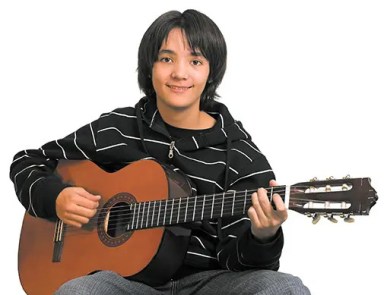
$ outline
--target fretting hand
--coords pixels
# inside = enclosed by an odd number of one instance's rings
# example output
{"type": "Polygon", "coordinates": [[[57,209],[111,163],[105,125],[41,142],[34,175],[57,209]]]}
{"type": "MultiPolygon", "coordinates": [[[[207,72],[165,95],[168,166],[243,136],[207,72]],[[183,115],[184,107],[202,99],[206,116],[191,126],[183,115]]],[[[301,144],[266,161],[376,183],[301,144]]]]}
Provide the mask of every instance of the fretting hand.
{"type": "MultiPolygon", "coordinates": [[[[251,221],[251,230],[254,237],[261,241],[267,241],[273,237],[276,233],[283,222],[287,219],[288,215],[288,211],[281,197],[277,193],[273,194],[273,201],[275,205],[276,209],[274,209],[268,197],[267,192],[264,188],[260,188],[256,192],[252,194],[252,206],[248,210],[248,215],[251,221]]],[[[277,186],[276,180],[270,180],[270,187],[277,186]]]]}

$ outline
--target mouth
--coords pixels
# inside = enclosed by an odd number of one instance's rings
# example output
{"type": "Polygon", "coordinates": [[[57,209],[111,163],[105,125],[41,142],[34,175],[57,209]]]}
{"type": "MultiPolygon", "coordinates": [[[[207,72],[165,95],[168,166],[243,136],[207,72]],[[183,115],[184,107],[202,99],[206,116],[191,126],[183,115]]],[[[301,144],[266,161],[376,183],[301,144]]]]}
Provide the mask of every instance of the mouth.
{"type": "Polygon", "coordinates": [[[180,93],[184,92],[193,87],[194,86],[181,86],[171,85],[167,85],[167,87],[171,89],[171,91],[175,92],[180,93]]]}

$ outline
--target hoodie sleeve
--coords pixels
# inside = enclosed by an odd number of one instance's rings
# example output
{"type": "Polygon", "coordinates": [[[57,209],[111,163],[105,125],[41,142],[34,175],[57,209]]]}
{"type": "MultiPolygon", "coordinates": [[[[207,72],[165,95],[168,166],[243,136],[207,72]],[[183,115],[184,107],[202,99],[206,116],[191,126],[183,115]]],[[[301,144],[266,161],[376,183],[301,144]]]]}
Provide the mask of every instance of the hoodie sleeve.
{"type": "MultiPolygon", "coordinates": [[[[223,268],[238,271],[249,269],[263,269],[278,270],[279,266],[279,260],[281,255],[284,242],[283,232],[281,227],[271,241],[265,242],[261,242],[254,238],[250,230],[251,224],[250,220],[246,214],[240,217],[224,218],[221,221],[221,228],[219,224],[220,242],[217,249],[218,257],[218,261],[223,268]]],[[[253,162],[242,170],[241,176],[229,186],[229,190],[234,190],[238,191],[248,189],[263,187],[268,187],[270,179],[275,179],[275,176],[264,156],[260,154],[253,162]]]]}
{"type": "Polygon", "coordinates": [[[58,161],[63,159],[74,160],[90,159],[94,157],[96,145],[95,136],[95,131],[97,128],[97,121],[86,125],[62,139],[52,141],[45,144],[39,149],[31,149],[18,152],[14,157],[10,169],[10,178],[14,185],[17,197],[24,207],[31,215],[46,218],[51,218],[56,216],[55,203],[58,195],[68,184],[63,183],[58,175],[54,173],[58,161]]]}

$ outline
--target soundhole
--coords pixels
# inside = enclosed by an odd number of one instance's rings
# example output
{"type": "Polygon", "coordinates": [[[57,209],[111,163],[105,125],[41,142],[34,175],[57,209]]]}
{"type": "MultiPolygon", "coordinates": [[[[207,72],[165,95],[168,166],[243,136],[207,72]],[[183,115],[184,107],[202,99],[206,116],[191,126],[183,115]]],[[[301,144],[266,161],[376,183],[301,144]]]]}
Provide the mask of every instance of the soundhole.
{"type": "Polygon", "coordinates": [[[109,247],[116,247],[123,244],[129,239],[133,232],[127,229],[131,221],[131,215],[130,204],[135,202],[135,198],[128,193],[119,193],[111,198],[105,203],[100,211],[98,218],[98,229],[97,227],[99,238],[102,243],[109,247]]]}
{"type": "Polygon", "coordinates": [[[111,207],[108,214],[109,216],[105,219],[105,223],[104,225],[107,233],[110,237],[115,238],[120,236],[126,232],[127,230],[127,226],[130,222],[131,220],[130,215],[130,205],[124,202],[120,202],[115,204],[112,208],[111,207]]]}

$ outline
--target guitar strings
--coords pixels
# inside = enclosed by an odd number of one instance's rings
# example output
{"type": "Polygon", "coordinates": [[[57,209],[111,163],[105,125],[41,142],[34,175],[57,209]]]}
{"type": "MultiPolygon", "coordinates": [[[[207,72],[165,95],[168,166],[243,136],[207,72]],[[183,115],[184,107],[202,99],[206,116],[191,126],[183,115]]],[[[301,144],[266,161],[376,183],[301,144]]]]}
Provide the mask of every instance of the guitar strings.
{"type": "MultiPolygon", "coordinates": [[[[217,217],[218,210],[224,216],[240,215],[239,208],[233,209],[234,207],[245,203],[247,211],[249,207],[250,197],[255,190],[246,190],[244,191],[228,192],[216,194],[212,194],[182,198],[167,199],[154,201],[148,201],[137,203],[131,203],[123,206],[119,205],[113,207],[113,214],[119,214],[118,221],[127,225],[132,221],[132,230],[147,228],[160,227],[168,225],[175,224],[175,217],[172,216],[175,210],[180,213],[180,208],[185,213],[183,218],[177,217],[177,223],[189,222],[204,219],[209,219],[205,211],[199,214],[195,214],[205,205],[197,203],[197,199],[205,198],[206,203],[211,203],[206,206],[208,208],[216,206],[216,210],[211,208],[207,210],[215,213],[213,217],[217,217]],[[133,211],[132,206],[143,203],[143,208],[137,209],[138,213],[133,211]],[[149,206],[150,209],[144,205],[154,203],[155,208],[149,206]],[[234,198],[233,202],[228,201],[231,197],[234,198]],[[239,200],[239,193],[245,193],[240,196],[241,200],[239,200]],[[158,211],[155,218],[152,216],[158,211]],[[159,207],[155,205],[158,201],[159,207]],[[127,205],[132,208],[127,209],[127,205]],[[173,201],[173,209],[171,204],[173,201]],[[189,206],[187,209],[187,203],[189,206]],[[154,225],[154,220],[156,221],[154,225]]],[[[311,201],[321,203],[325,203],[324,201],[314,200],[291,197],[289,202],[296,201],[298,205],[307,203],[311,201]]],[[[273,193],[285,194],[285,190],[267,188],[273,193]]],[[[86,226],[92,226],[98,223],[97,218],[92,218],[86,226]]],[[[112,209],[110,207],[98,209],[99,213],[108,212],[112,209]]],[[[66,232],[78,231],[82,228],[68,227],[66,232]]],[[[109,230],[113,231],[115,228],[110,225],[109,230]]],[[[242,214],[245,214],[244,210],[240,210],[242,214]]],[[[295,192],[291,192],[293,195],[295,192]]]]}
{"type": "MultiPolygon", "coordinates": [[[[139,221],[135,221],[132,223],[137,225],[136,227],[130,229],[126,229],[126,232],[130,231],[153,228],[162,227],[171,225],[187,223],[195,221],[200,221],[201,218],[192,219],[193,213],[188,208],[187,217],[185,222],[180,221],[176,223],[174,217],[172,217],[172,221],[173,222],[169,223],[169,213],[171,212],[171,208],[169,206],[166,210],[162,210],[166,207],[161,207],[161,213],[156,213],[156,219],[155,217],[156,223],[159,215],[161,216],[160,219],[161,223],[157,224],[149,225],[147,224],[152,222],[152,216],[153,212],[149,214],[151,215],[150,221],[146,218],[146,213],[139,215],[139,221]],[[166,216],[165,223],[163,223],[164,217],[164,211],[166,216]],[[140,227],[136,224],[140,223],[140,227]]],[[[125,208],[113,213],[119,214],[119,222],[126,225],[132,222],[133,214],[131,209],[125,208]]],[[[305,204],[311,201],[319,203],[325,203],[328,201],[310,200],[306,199],[294,198],[297,203],[296,205],[305,204]]],[[[66,232],[70,234],[82,233],[82,228],[71,227],[67,227],[66,232]]],[[[96,218],[92,218],[85,226],[90,227],[97,226],[99,222],[96,215],[96,218]]],[[[230,214],[231,210],[223,209],[223,216],[227,215],[229,217],[233,215],[230,214]]],[[[121,228],[121,226],[114,226],[109,225],[108,228],[110,231],[114,231],[116,229],[121,228]]],[[[204,214],[204,219],[210,219],[204,214]]],[[[246,209],[248,211],[249,204],[246,209]]],[[[242,215],[238,213],[234,215],[242,215]]],[[[102,225],[104,229],[104,224],[102,224],[102,225]]],[[[216,218],[220,216],[215,216],[216,218]]]]}

